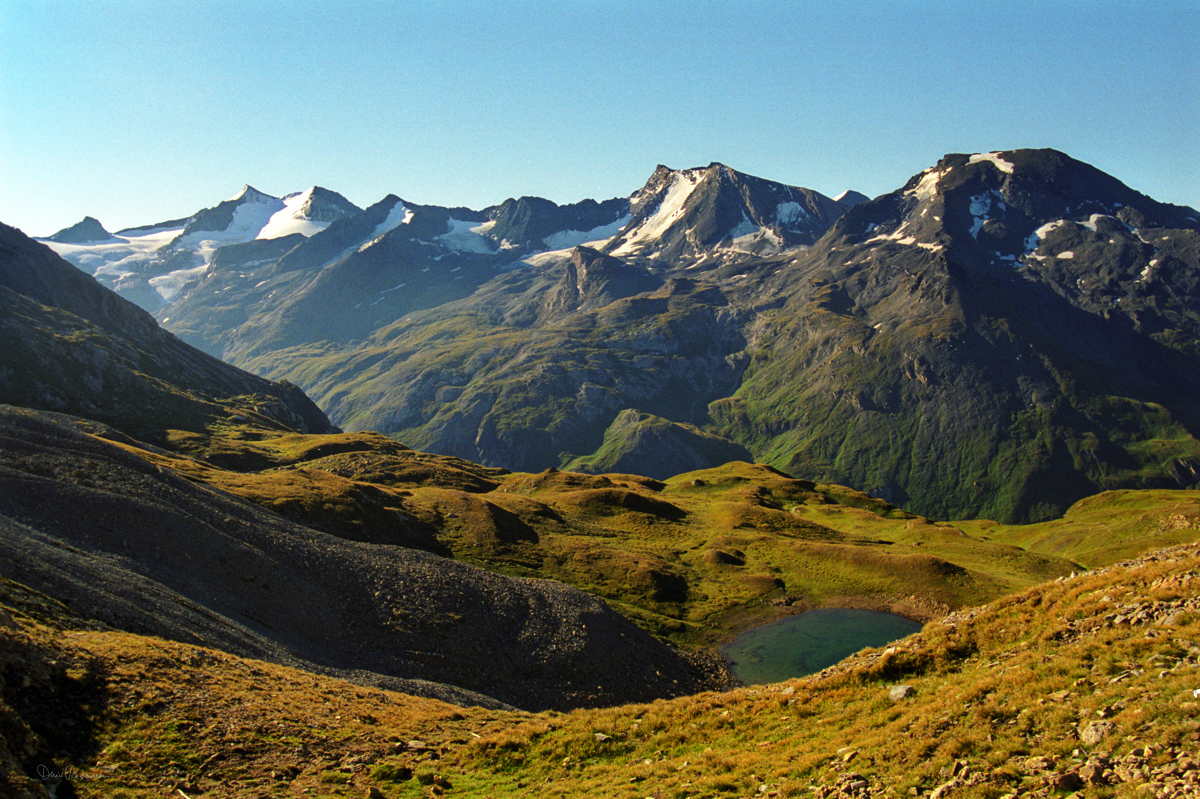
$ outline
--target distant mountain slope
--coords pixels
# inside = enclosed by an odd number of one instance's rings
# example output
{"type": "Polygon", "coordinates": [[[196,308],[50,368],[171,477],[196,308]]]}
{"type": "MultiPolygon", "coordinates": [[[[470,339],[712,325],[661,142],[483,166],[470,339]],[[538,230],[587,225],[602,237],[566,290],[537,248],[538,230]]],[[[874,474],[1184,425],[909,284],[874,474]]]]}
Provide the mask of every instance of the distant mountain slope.
{"type": "MultiPolygon", "coordinates": [[[[262,373],[287,373],[308,385],[313,397],[353,429],[375,429],[397,433],[409,446],[518,470],[538,471],[596,450],[615,415],[627,408],[687,422],[703,417],[706,403],[735,390],[743,364],[736,355],[746,345],[737,328],[738,315],[718,289],[683,278],[668,280],[652,292],[624,293],[647,275],[607,283],[612,299],[593,308],[586,303],[569,313],[552,312],[569,265],[560,262],[540,275],[513,272],[486,285],[469,298],[408,316],[350,348],[316,351],[308,345],[267,353],[244,363],[262,373]]],[[[580,250],[575,268],[594,273],[605,256],[580,250]]]]}
{"type": "Polygon", "coordinates": [[[66,604],[80,615],[120,629],[191,643],[468,705],[506,703],[532,710],[613,704],[696,692],[704,686],[702,675],[688,662],[589,595],[552,581],[509,578],[418,550],[353,542],[316,532],[230,496],[192,483],[141,458],[136,447],[121,446],[81,432],[71,420],[24,409],[0,408],[0,575],[66,604]]]}
{"type": "Polygon", "coordinates": [[[327,417],[293,384],[269,382],[201,353],[160,328],[148,313],[114,294],[43,246],[12,228],[0,225],[0,364],[4,378],[0,385],[0,402],[84,415],[111,424],[131,434],[155,437],[168,427],[199,430],[234,415],[257,419],[263,426],[321,433],[332,429],[327,417]]]}
{"type": "Polygon", "coordinates": [[[938,517],[983,516],[1007,521],[1057,516],[1072,501],[1109,487],[1191,486],[1200,472],[1200,223],[1194,210],[1159,204],[1095,169],[1057,152],[1045,150],[950,156],[897,191],[853,207],[818,244],[762,281],[762,295],[788,297],[778,312],[764,314],[750,348],[754,356],[737,393],[711,407],[718,428],[782,469],[856,485],[908,508],[938,517]]]}

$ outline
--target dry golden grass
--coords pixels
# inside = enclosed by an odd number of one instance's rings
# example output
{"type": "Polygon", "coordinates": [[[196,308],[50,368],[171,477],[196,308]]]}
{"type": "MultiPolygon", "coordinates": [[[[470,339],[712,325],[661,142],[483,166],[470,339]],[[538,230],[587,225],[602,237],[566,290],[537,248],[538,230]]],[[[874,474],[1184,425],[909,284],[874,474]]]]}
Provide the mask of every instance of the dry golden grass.
{"type": "Polygon", "coordinates": [[[1134,564],[1045,584],[928,625],[924,631],[884,650],[866,651],[818,675],[784,683],[607,709],[535,714],[461,709],[193,647],[121,633],[53,630],[12,609],[18,622],[0,637],[6,664],[21,655],[35,682],[29,688],[47,702],[66,696],[78,703],[93,746],[71,765],[68,751],[47,753],[56,769],[75,768],[78,795],[98,797],[203,796],[365,796],[372,787],[386,797],[453,795],[486,797],[811,796],[841,781],[861,779],[869,796],[923,795],[948,782],[944,796],[989,799],[1044,790],[1051,775],[1079,771],[1088,759],[1102,754],[1111,763],[1140,763],[1138,772],[1087,788],[1087,797],[1134,797],[1139,786],[1156,780],[1200,743],[1200,705],[1191,694],[1200,681],[1200,548],[1193,546],[1134,564]],[[1095,744],[1080,741],[1087,726],[1101,720],[1112,727],[1095,744]],[[915,695],[893,702],[888,692],[898,682],[914,687],[915,695]]]}

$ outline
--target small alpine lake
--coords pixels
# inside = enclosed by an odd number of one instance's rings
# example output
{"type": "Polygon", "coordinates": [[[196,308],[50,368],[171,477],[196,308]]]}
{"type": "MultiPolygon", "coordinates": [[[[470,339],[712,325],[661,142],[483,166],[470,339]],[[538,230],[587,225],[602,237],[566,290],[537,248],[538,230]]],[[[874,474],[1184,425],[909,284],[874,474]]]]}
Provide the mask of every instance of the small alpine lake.
{"type": "Polygon", "coordinates": [[[746,684],[761,684],[778,682],[815,673],[866,647],[879,647],[921,630],[922,624],[898,615],[877,611],[835,608],[823,608],[810,611],[749,630],[720,649],[733,673],[746,684]]]}

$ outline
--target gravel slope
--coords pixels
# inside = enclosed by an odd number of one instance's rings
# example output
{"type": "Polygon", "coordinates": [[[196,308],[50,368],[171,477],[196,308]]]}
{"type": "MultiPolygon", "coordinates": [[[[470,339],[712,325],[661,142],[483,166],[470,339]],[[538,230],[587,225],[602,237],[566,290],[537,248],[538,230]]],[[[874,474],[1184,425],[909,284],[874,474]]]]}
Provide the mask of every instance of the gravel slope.
{"type": "Polygon", "coordinates": [[[420,551],[347,541],[304,528],[235,498],[189,482],[108,441],[86,434],[68,417],[0,405],[0,574],[67,603],[76,613],[122,629],[195,644],[465,704],[506,704],[529,709],[608,705],[695,692],[705,687],[701,671],[592,597],[556,582],[509,578],[420,551]]]}

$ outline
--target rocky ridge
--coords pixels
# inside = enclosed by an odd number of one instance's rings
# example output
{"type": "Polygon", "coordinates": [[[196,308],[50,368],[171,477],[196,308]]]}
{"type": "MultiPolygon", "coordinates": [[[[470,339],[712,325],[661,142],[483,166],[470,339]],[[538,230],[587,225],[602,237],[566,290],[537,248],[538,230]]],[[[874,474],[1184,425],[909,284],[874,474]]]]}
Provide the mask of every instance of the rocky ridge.
{"type": "Polygon", "coordinates": [[[148,313],[100,286],[96,281],[14,229],[0,226],[0,304],[6,309],[0,325],[0,368],[5,376],[0,388],[0,401],[82,415],[117,427],[130,434],[154,439],[169,427],[200,431],[227,418],[251,419],[268,428],[324,433],[334,429],[325,415],[294,385],[284,382],[274,383],[225,364],[189,346],[161,328],[148,313]]]}

